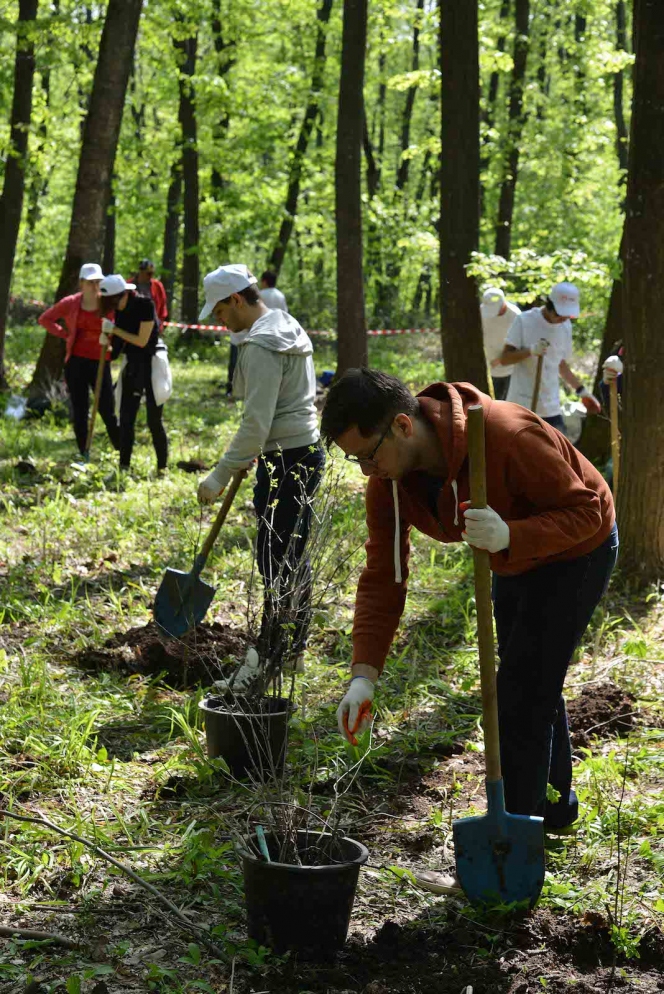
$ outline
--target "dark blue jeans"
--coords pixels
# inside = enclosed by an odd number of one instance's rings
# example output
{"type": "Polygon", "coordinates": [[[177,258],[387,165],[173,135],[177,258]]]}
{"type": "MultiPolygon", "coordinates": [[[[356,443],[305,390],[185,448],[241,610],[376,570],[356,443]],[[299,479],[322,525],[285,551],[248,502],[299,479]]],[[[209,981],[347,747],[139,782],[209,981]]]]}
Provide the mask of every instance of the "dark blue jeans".
{"type": "Polygon", "coordinates": [[[560,828],[572,823],[578,817],[578,802],[572,788],[572,757],[566,713],[562,690],[569,663],[608,584],[618,553],[618,534],[615,525],[612,533],[595,551],[570,561],[549,564],[518,576],[493,576],[493,594],[500,663],[497,678],[502,771],[504,780],[506,808],[510,813],[544,816],[546,825],[560,828]],[[547,781],[561,794],[556,805],[546,801],[547,781]]]}
{"type": "Polygon", "coordinates": [[[254,505],[258,521],[257,538],[257,563],[264,585],[264,603],[258,648],[261,659],[271,659],[273,668],[278,668],[285,656],[295,656],[305,647],[310,618],[311,584],[311,569],[306,550],[312,513],[311,502],[320,483],[325,463],[325,455],[322,445],[318,444],[266,453],[259,458],[254,491],[254,505]]]}

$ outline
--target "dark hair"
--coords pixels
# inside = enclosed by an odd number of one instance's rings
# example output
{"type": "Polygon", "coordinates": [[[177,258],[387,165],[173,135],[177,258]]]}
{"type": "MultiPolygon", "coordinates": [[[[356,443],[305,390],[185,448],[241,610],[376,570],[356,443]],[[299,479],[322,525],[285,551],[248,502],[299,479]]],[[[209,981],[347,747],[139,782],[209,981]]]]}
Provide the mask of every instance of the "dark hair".
{"type": "Polygon", "coordinates": [[[118,303],[126,293],[131,293],[131,291],[125,290],[121,292],[113,295],[100,295],[98,306],[99,312],[102,318],[106,316],[117,308],[118,303]]]}
{"type": "MultiPolygon", "coordinates": [[[[251,305],[255,305],[261,301],[260,293],[256,284],[251,284],[251,285],[237,292],[239,296],[243,297],[246,302],[251,305]]],[[[217,302],[225,304],[230,302],[232,294],[225,298],[217,302]]]]}
{"type": "Polygon", "coordinates": [[[147,258],[145,258],[140,261],[138,266],[139,270],[154,269],[154,262],[147,258]]]}
{"type": "Polygon", "coordinates": [[[269,288],[275,287],[277,282],[277,274],[272,271],[267,270],[261,275],[261,280],[265,282],[269,288]]]}
{"type": "Polygon", "coordinates": [[[399,414],[403,413],[412,417],[418,414],[419,404],[402,381],[395,377],[366,367],[349,369],[330,389],[322,414],[321,433],[327,447],[354,425],[363,437],[367,438],[384,428],[399,414]]]}
{"type": "Polygon", "coordinates": [[[546,310],[558,316],[559,316],[553,303],[550,297],[546,296],[545,305],[546,310]]]}

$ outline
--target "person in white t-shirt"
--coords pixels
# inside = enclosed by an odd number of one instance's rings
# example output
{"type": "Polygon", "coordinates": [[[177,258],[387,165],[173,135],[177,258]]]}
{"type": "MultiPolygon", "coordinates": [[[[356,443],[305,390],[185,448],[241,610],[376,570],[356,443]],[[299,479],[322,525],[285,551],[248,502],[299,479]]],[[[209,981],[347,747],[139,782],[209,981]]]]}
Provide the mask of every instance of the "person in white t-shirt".
{"type": "Polygon", "coordinates": [[[480,308],[486,359],[490,366],[495,400],[504,400],[507,395],[512,370],[511,366],[494,365],[494,362],[502,353],[507,333],[516,316],[520,314],[519,308],[507,300],[502,289],[495,287],[489,287],[484,292],[480,308]]]}
{"type": "Polygon", "coordinates": [[[565,434],[565,427],[560,403],[559,376],[573,389],[590,414],[600,413],[601,405],[571,370],[568,363],[572,356],[572,320],[578,318],[580,311],[579,289],[570,282],[562,282],[553,286],[544,306],[523,312],[515,318],[508,332],[503,351],[493,366],[512,366],[512,371],[507,400],[531,408],[538,357],[543,356],[542,374],[536,413],[546,421],[565,434]]]}
{"type": "Polygon", "coordinates": [[[271,271],[266,271],[261,275],[260,288],[260,295],[262,300],[268,308],[273,310],[278,309],[282,310],[288,313],[288,308],[285,296],[276,286],[277,278],[277,274],[271,271]]]}

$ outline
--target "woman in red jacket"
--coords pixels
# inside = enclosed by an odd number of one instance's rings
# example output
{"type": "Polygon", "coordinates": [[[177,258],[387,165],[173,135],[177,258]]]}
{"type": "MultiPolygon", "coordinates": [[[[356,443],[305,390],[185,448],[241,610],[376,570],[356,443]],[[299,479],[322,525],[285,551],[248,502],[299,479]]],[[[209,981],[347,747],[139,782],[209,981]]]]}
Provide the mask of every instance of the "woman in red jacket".
{"type": "MultiPolygon", "coordinates": [[[[88,262],[81,267],[79,278],[80,292],[63,298],[39,316],[38,321],[50,333],[66,340],[66,349],[64,373],[73,409],[73,421],[76,440],[80,453],[85,455],[87,440],[90,391],[94,390],[102,346],[100,346],[101,320],[99,308],[99,287],[103,276],[100,265],[88,262]]],[[[108,361],[112,356],[108,351],[99,400],[99,412],[105,425],[110,441],[115,449],[119,449],[119,428],[114,409],[112,380],[108,361]]]]}

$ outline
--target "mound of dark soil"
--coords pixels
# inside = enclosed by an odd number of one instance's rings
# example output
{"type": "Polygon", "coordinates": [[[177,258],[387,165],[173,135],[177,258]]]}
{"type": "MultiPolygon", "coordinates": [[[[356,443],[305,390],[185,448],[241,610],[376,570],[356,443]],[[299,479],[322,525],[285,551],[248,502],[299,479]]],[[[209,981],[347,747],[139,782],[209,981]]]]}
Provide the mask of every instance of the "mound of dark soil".
{"type": "Polygon", "coordinates": [[[208,464],[198,459],[191,460],[181,460],[176,463],[177,468],[188,473],[195,473],[204,471],[209,468],[208,464]]]}
{"type": "Polygon", "coordinates": [[[76,661],[82,668],[94,671],[113,671],[146,675],[162,675],[170,686],[182,688],[202,683],[209,684],[234,666],[236,660],[245,655],[247,640],[244,632],[219,623],[201,624],[180,639],[167,639],[152,620],[146,626],[133,628],[126,632],[109,637],[101,649],[87,649],[78,654],[76,661]]]}
{"type": "Polygon", "coordinates": [[[602,683],[588,685],[578,697],[568,703],[567,707],[572,743],[575,748],[589,747],[591,736],[606,738],[613,735],[627,734],[634,726],[636,718],[635,699],[610,680],[602,683]]]}

